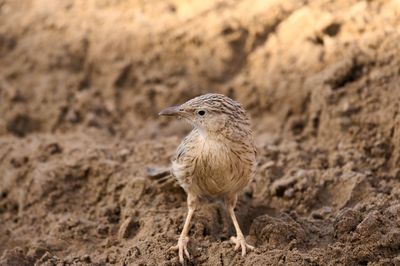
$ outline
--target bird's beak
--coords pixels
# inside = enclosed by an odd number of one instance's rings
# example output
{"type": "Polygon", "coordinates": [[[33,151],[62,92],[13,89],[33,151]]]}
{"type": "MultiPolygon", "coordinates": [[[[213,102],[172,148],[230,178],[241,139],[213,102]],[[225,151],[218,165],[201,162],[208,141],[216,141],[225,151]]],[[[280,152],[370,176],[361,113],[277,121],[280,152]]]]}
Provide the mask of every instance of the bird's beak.
{"type": "Polygon", "coordinates": [[[181,114],[182,112],[182,111],[180,106],[171,106],[173,107],[169,107],[160,111],[159,114],[159,115],[170,116],[176,116],[181,114]]]}

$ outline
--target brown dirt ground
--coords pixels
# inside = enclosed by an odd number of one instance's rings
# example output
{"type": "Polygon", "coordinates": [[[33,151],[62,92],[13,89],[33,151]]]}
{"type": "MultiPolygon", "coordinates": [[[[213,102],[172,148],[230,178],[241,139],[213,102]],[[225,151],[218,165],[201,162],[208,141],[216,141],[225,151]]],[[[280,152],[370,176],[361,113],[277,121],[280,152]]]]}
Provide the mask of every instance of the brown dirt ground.
{"type": "Polygon", "coordinates": [[[196,214],[190,232],[191,265],[400,265],[400,1],[361,1],[347,0],[330,1],[250,0],[223,1],[201,0],[183,1],[139,0],[69,0],[59,1],[37,0],[0,0],[0,265],[178,265],[177,254],[167,249],[176,243],[186,214],[185,194],[180,188],[160,184],[148,174],[166,167],[180,139],[190,129],[180,121],[156,117],[158,110],[206,92],[221,92],[240,101],[251,112],[259,153],[259,168],[255,179],[240,197],[237,209],[238,217],[248,240],[258,248],[243,259],[227,240],[235,232],[220,202],[206,202],[196,214]]]}

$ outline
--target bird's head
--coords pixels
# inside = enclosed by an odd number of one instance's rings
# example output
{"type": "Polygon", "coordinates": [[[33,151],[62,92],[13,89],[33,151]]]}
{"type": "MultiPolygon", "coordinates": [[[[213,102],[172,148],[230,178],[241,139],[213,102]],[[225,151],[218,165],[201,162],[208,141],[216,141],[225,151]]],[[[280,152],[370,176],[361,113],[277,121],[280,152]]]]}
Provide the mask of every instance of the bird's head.
{"type": "Polygon", "coordinates": [[[159,115],[182,117],[196,128],[208,133],[213,133],[222,134],[237,131],[237,129],[244,130],[248,130],[250,127],[249,119],[244,110],[239,103],[223,95],[210,93],[196,97],[180,105],[169,107],[161,111],[159,115]]]}

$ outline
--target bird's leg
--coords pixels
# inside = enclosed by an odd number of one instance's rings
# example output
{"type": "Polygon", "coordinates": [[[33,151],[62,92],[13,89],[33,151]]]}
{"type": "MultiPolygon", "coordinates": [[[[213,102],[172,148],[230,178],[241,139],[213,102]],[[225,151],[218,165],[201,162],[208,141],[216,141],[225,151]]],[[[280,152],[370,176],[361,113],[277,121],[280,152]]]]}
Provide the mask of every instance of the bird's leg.
{"type": "Polygon", "coordinates": [[[190,255],[187,249],[187,246],[189,239],[188,233],[189,234],[190,223],[198,203],[198,199],[190,193],[188,193],[187,203],[188,205],[188,213],[185,221],[184,226],[179,238],[178,243],[178,244],[171,249],[178,250],[179,260],[182,265],[184,264],[184,253],[188,259],[190,259],[190,255]]]}
{"type": "Polygon", "coordinates": [[[254,247],[248,244],[247,244],[238,222],[235,215],[234,210],[237,200],[237,196],[235,195],[225,198],[225,204],[233,223],[236,231],[237,236],[235,237],[231,237],[231,241],[235,244],[235,251],[241,248],[242,253],[242,257],[246,255],[247,248],[249,250],[254,250],[254,247]]]}

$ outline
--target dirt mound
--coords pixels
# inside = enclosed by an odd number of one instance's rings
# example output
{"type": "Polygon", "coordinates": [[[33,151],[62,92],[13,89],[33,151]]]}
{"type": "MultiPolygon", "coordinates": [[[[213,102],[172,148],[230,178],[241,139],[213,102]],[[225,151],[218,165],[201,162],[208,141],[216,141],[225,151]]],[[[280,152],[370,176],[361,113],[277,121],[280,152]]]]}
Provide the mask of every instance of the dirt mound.
{"type": "Polygon", "coordinates": [[[240,197],[237,208],[238,219],[250,243],[257,249],[242,259],[228,241],[234,229],[225,210],[219,202],[206,202],[196,214],[190,232],[192,265],[309,265],[400,265],[400,87],[400,5],[398,1],[241,1],[124,1],[112,0],[30,1],[2,0],[0,7],[0,224],[0,265],[110,265],[178,265],[177,253],[168,250],[176,241],[186,215],[186,194],[174,184],[160,184],[154,176],[163,175],[181,138],[190,129],[180,121],[160,118],[156,115],[161,108],[178,103],[205,92],[221,92],[241,102],[251,114],[259,153],[259,169],[254,180],[240,197]]]}

